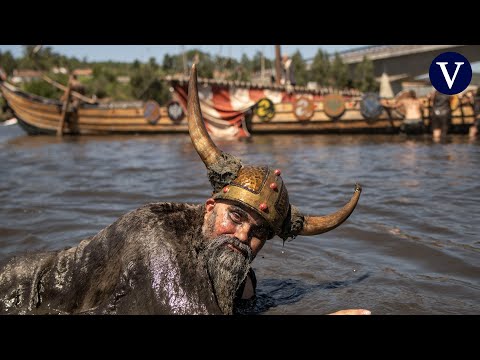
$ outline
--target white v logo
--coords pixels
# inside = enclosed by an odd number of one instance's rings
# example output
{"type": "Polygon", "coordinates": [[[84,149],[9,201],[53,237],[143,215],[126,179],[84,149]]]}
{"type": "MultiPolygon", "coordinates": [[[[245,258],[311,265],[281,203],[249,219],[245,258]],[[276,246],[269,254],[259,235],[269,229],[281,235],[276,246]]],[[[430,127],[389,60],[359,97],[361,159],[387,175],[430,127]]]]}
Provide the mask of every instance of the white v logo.
{"type": "Polygon", "coordinates": [[[464,64],[464,62],[455,62],[455,63],[457,66],[454,74],[452,80],[450,77],[446,68],[446,64],[448,64],[448,62],[436,62],[436,64],[440,66],[445,79],[450,90],[452,87],[459,70],[460,66],[464,64]]]}

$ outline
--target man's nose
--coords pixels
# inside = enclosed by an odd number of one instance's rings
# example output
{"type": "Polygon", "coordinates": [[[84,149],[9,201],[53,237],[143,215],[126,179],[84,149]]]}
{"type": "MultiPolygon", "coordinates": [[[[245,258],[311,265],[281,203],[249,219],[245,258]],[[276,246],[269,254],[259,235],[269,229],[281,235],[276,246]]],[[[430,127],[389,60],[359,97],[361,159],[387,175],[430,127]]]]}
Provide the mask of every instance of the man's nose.
{"type": "Polygon", "coordinates": [[[250,230],[250,226],[246,224],[244,224],[244,225],[238,228],[235,234],[236,237],[242,242],[247,243],[249,240],[250,236],[249,234],[250,230]]]}

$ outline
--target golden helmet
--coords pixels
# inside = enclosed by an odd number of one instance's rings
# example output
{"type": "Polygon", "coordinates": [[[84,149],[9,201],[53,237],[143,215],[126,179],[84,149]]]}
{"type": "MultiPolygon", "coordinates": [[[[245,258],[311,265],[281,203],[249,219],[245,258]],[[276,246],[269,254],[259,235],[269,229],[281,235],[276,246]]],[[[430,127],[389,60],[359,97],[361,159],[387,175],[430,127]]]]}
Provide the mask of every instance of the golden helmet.
{"type": "Polygon", "coordinates": [[[290,205],[287,189],[281,177],[281,170],[267,166],[253,166],[243,165],[239,159],[218,149],[210,137],[206,129],[201,112],[198,94],[196,65],[193,64],[189,83],[187,112],[190,137],[196,150],[207,168],[208,176],[214,190],[213,199],[226,199],[240,203],[259,214],[270,226],[274,233],[284,239],[301,235],[315,235],[329,231],[337,227],[347,219],[356,207],[361,193],[361,187],[356,183],[354,193],[350,201],[341,209],[331,214],[323,216],[305,216],[295,207],[290,205]]]}

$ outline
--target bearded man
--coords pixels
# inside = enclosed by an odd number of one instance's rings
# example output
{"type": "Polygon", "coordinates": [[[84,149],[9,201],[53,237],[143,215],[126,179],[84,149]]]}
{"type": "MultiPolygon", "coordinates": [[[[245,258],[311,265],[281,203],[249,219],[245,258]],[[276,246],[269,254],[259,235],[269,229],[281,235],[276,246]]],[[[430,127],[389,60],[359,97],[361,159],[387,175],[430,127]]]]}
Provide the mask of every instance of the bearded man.
{"type": "MultiPolygon", "coordinates": [[[[58,251],[28,254],[11,258],[0,269],[0,313],[13,314],[234,314],[236,299],[254,297],[256,281],[250,265],[267,240],[277,235],[285,239],[299,235],[316,235],[333,229],[347,219],[357,204],[361,190],[358,185],[351,200],[340,210],[330,215],[319,217],[304,216],[298,209],[290,205],[287,191],[278,169],[274,170],[266,166],[246,166],[233,156],[219,150],[208,135],[202,118],[198,96],[196,68],[193,64],[189,87],[188,110],[189,129],[193,144],[207,168],[209,178],[214,190],[212,195],[202,206],[177,203],[156,203],[148,204],[121,217],[115,222],[94,236],[83,240],[75,247],[58,251]]],[[[334,314],[364,314],[365,309],[342,310],[334,314]]]]}

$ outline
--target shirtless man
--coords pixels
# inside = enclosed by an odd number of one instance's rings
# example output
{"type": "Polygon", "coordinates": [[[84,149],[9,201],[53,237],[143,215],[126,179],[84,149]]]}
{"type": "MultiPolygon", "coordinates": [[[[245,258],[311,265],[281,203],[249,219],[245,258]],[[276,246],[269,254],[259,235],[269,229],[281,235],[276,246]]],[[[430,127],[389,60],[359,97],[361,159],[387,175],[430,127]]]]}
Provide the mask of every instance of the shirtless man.
{"type": "Polygon", "coordinates": [[[423,117],[422,119],[423,104],[421,100],[417,98],[414,90],[411,90],[406,93],[398,98],[393,105],[389,104],[384,100],[381,101],[383,106],[396,109],[396,108],[403,107],[405,110],[405,115],[404,120],[402,126],[402,130],[408,127],[416,127],[423,126],[423,117]]]}

